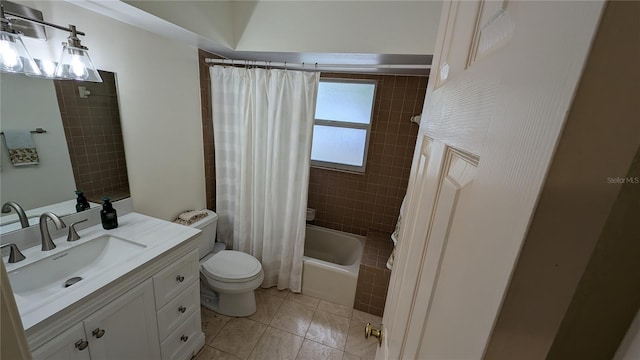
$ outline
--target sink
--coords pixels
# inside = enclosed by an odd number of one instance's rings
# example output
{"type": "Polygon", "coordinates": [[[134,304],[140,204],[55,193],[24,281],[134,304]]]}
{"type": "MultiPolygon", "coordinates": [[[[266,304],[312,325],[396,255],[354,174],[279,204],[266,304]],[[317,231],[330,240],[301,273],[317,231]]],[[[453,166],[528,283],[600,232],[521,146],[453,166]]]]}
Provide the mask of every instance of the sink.
{"type": "Polygon", "coordinates": [[[38,260],[11,271],[8,274],[14,294],[20,305],[20,312],[25,313],[36,307],[46,299],[63,293],[90,281],[94,277],[128,260],[144,251],[146,246],[135,242],[111,235],[102,235],[83,243],[56,252],[50,256],[38,260]]]}

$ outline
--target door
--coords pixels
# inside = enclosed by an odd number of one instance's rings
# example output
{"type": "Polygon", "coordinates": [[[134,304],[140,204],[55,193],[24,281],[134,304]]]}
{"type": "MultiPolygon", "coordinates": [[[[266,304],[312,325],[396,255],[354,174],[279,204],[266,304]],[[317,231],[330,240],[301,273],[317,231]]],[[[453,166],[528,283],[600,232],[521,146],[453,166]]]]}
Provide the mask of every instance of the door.
{"type": "Polygon", "coordinates": [[[604,2],[462,1],[445,3],[443,10],[432,70],[415,150],[408,191],[408,211],[402,227],[383,320],[383,342],[376,359],[481,359],[487,344],[548,168],[597,26],[604,2]]]}
{"type": "Polygon", "coordinates": [[[109,360],[113,359],[128,360],[153,360],[160,359],[160,346],[158,336],[152,280],[148,279],[144,283],[129,291],[100,310],[96,312],[84,320],[85,335],[89,342],[90,355],[92,360],[109,360]]]}
{"type": "Polygon", "coordinates": [[[63,332],[35,350],[33,351],[32,356],[34,360],[90,360],[88,345],[82,323],[78,323],[69,329],[63,332]]]}

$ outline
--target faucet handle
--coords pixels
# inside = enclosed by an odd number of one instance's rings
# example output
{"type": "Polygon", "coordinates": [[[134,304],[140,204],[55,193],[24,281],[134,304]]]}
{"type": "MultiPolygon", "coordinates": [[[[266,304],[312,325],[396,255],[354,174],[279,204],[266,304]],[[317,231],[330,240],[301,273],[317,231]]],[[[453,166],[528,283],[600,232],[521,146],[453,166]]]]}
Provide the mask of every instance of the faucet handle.
{"type": "Polygon", "coordinates": [[[0,246],[0,249],[6,247],[10,247],[10,253],[8,262],[11,263],[15,263],[21,261],[25,259],[25,257],[21,252],[17,246],[17,245],[13,243],[11,243],[0,246]]]}
{"type": "Polygon", "coordinates": [[[79,240],[81,238],[79,234],[77,232],[75,228],[75,225],[88,221],[88,219],[86,219],[70,224],[68,234],[67,241],[69,241],[70,242],[79,240]]]}

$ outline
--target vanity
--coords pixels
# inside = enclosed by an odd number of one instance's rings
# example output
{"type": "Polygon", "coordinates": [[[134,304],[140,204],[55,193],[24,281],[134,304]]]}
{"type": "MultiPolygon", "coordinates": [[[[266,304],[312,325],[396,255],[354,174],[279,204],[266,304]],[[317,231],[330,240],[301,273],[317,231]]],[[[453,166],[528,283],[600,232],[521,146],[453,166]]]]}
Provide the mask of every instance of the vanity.
{"type": "MultiPolygon", "coordinates": [[[[133,212],[125,212],[122,208],[118,210],[119,228],[106,231],[99,222],[99,208],[71,215],[63,220],[68,224],[80,218],[89,218],[83,227],[77,229],[81,240],[66,242],[66,232],[52,232],[56,249],[42,252],[39,245],[22,250],[27,259],[16,263],[5,263],[33,359],[161,359],[165,360],[190,359],[204,344],[200,312],[198,250],[199,230],[157,219],[133,212]]],[[[25,235],[13,233],[8,235],[31,237],[34,226],[23,231],[25,235]]]]}
{"type": "Polygon", "coordinates": [[[103,82],[57,80],[2,73],[0,105],[3,130],[30,130],[39,155],[38,165],[14,166],[6,152],[1,153],[2,182],[0,198],[5,202],[20,203],[19,207],[0,215],[1,244],[15,244],[26,258],[14,263],[7,263],[8,248],[1,251],[31,353],[34,359],[190,359],[205,343],[200,321],[199,272],[197,243],[200,231],[135,213],[130,198],[113,203],[118,212],[119,228],[107,231],[101,227],[99,206],[76,214],[74,191],[80,190],[94,203],[107,196],[115,200],[129,197],[128,175],[122,135],[116,73],[99,70],[103,82]],[[68,227],[79,221],[87,220],[76,225],[80,240],[66,242],[68,228],[57,230],[50,225],[49,230],[56,248],[42,252],[38,222],[45,211],[61,216],[68,227]],[[18,210],[25,214],[23,221],[18,220],[18,210]]]}
{"type": "Polygon", "coordinates": [[[8,263],[8,248],[2,254],[33,359],[150,359],[190,359],[204,344],[200,316],[198,246],[200,231],[133,212],[131,198],[114,202],[118,215],[119,228],[107,231],[102,228],[98,205],[76,214],[74,190],[79,189],[96,202],[104,196],[119,199],[129,197],[129,190],[117,94],[116,73],[100,71],[103,83],[52,80],[3,73],[1,105],[2,130],[45,128],[32,136],[41,158],[38,166],[14,167],[4,152],[1,157],[2,177],[1,198],[21,204],[30,226],[24,228],[14,210],[0,216],[1,244],[15,243],[27,258],[15,263],[8,263]],[[38,225],[40,214],[52,212],[62,217],[67,227],[59,230],[50,225],[49,230],[56,248],[42,252],[38,225]],[[81,239],[71,242],[66,241],[68,227],[81,220],[87,220],[75,226],[81,239]]]}

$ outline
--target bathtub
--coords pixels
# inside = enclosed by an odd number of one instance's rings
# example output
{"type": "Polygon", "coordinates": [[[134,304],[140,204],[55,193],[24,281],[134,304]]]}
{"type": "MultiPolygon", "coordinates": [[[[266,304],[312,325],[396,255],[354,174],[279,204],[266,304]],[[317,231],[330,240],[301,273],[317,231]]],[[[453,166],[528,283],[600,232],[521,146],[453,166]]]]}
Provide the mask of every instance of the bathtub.
{"type": "Polygon", "coordinates": [[[350,307],[354,304],[359,268],[364,248],[365,237],[312,225],[307,225],[304,252],[302,284],[302,293],[308,295],[350,307]]]}

